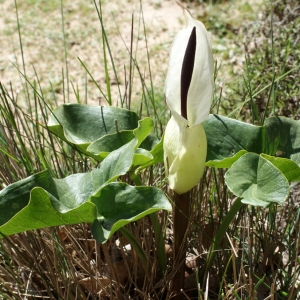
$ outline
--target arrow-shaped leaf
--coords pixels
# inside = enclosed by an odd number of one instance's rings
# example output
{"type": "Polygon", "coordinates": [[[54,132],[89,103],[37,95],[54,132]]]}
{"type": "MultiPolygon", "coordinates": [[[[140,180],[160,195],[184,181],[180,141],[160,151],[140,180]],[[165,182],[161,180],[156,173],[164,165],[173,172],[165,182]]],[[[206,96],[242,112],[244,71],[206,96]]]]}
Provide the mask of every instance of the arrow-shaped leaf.
{"type": "Polygon", "coordinates": [[[119,229],[129,223],[137,220],[147,215],[163,209],[170,211],[172,208],[170,203],[162,191],[153,187],[133,187],[123,183],[110,183],[103,188],[97,197],[92,197],[92,202],[97,206],[98,212],[98,216],[92,227],[92,232],[97,241],[101,243],[105,242],[108,239],[119,229]]]}
{"type": "Polygon", "coordinates": [[[138,117],[136,113],[125,109],[115,107],[91,106],[80,104],[63,104],[54,110],[48,122],[48,129],[61,138],[69,143],[74,144],[81,152],[85,153],[88,146],[95,141],[106,135],[114,134],[119,131],[129,130],[133,130],[138,127],[138,117]]]}
{"type": "Polygon", "coordinates": [[[214,167],[223,167],[223,160],[230,158],[232,159],[226,163],[226,167],[229,167],[228,163],[232,164],[236,160],[239,158],[242,150],[249,152],[262,153],[265,146],[265,127],[260,126],[256,126],[218,115],[209,115],[208,119],[203,124],[206,133],[208,145],[207,158],[207,162],[213,161],[214,167]]]}
{"type": "Polygon", "coordinates": [[[132,141],[118,149],[110,153],[102,163],[100,169],[95,169],[88,173],[78,174],[71,175],[63,179],[53,179],[47,170],[31,176],[25,179],[10,185],[0,192],[0,232],[5,235],[9,235],[28,230],[61,225],[74,224],[84,222],[93,222],[97,216],[97,207],[89,201],[91,196],[96,196],[106,184],[114,180],[121,175],[126,174],[132,164],[133,156],[137,140],[133,139],[132,141]]]}
{"type": "Polygon", "coordinates": [[[286,178],[278,168],[277,168],[270,162],[263,157],[255,153],[246,153],[236,161],[226,173],[225,177],[225,181],[231,191],[237,196],[243,198],[242,202],[250,205],[266,207],[272,203],[281,203],[286,200],[289,194],[289,184],[286,178]]]}
{"type": "Polygon", "coordinates": [[[150,118],[145,118],[145,119],[138,121],[138,127],[133,130],[125,130],[116,132],[112,134],[102,136],[101,138],[97,140],[90,144],[87,148],[87,152],[92,153],[94,157],[95,157],[100,161],[107,156],[109,152],[117,149],[127,143],[135,137],[137,142],[136,145],[136,149],[140,145],[151,132],[153,129],[153,120],[150,118]]]}

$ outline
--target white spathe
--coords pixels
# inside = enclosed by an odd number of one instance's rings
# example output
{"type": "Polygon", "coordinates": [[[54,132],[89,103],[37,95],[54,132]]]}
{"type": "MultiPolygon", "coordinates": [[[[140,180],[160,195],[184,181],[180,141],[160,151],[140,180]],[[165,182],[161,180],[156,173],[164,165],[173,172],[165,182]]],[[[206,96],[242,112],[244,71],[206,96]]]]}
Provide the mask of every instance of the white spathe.
{"type": "Polygon", "coordinates": [[[166,80],[165,91],[167,103],[170,109],[172,114],[176,119],[184,121],[191,127],[201,123],[208,117],[210,109],[214,87],[213,79],[214,69],[214,65],[209,36],[204,25],[199,21],[192,18],[188,11],[184,10],[187,21],[187,26],[176,34],[170,53],[168,71],[166,80]],[[181,100],[180,96],[181,82],[181,77],[182,65],[189,38],[194,27],[196,27],[196,44],[197,42],[193,73],[187,99],[187,121],[181,115],[181,100]]]}
{"type": "Polygon", "coordinates": [[[199,124],[191,128],[186,126],[184,122],[179,122],[172,116],[166,127],[164,138],[164,155],[165,165],[168,170],[169,187],[179,194],[183,194],[193,188],[198,183],[204,172],[207,149],[206,135],[202,124],[199,124]]]}
{"type": "Polygon", "coordinates": [[[207,149],[207,142],[205,132],[201,123],[209,116],[210,109],[214,87],[213,79],[214,71],[214,65],[209,36],[203,24],[192,18],[188,11],[184,10],[187,20],[187,26],[177,34],[174,41],[171,50],[165,90],[167,103],[171,111],[172,116],[167,125],[164,136],[164,161],[170,188],[180,195],[192,189],[198,183],[204,172],[207,149]],[[181,115],[181,77],[183,61],[190,36],[194,27],[196,28],[196,49],[192,76],[187,96],[186,109],[187,107],[187,119],[181,115]]]}

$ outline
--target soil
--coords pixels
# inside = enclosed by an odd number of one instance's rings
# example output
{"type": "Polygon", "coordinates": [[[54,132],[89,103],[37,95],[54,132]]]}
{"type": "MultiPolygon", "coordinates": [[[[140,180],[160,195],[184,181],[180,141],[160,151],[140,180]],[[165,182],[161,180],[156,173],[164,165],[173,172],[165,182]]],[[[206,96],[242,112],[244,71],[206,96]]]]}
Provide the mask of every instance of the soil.
{"type": "MultiPolygon", "coordinates": [[[[76,91],[82,101],[88,101],[89,104],[102,105],[106,104],[104,97],[84,68],[78,58],[82,61],[104,93],[107,94],[101,28],[94,1],[70,0],[63,1],[63,11],[65,40],[63,34],[62,25],[61,0],[17,0],[17,11],[14,1],[6,0],[0,0],[0,33],[1,37],[0,54],[0,81],[7,87],[11,84],[15,95],[23,104],[25,75],[32,84],[34,80],[38,81],[44,96],[47,100],[52,101],[54,106],[63,101],[76,101],[76,91]],[[17,15],[18,15],[23,53],[22,58],[18,28],[17,15]],[[66,53],[64,47],[64,40],[66,44],[66,53]],[[67,56],[67,68],[65,61],[67,56]]],[[[141,5],[139,0],[114,1],[101,1],[103,21],[117,75],[116,79],[107,51],[107,56],[109,63],[108,72],[111,83],[113,104],[119,106],[120,100],[128,91],[130,57],[129,53],[131,38],[131,32],[133,32],[133,56],[138,62],[140,73],[147,87],[151,88],[148,61],[148,54],[150,63],[153,86],[157,101],[163,101],[164,95],[164,84],[168,61],[169,50],[174,36],[184,25],[184,20],[182,9],[175,1],[167,0],[144,0],[141,5]],[[133,30],[131,24],[133,18],[133,30]],[[146,33],[145,39],[144,24],[146,33]]],[[[195,1],[180,2],[188,6],[194,17],[200,20],[210,20],[215,28],[221,24],[227,24],[234,23],[238,30],[244,20],[242,7],[248,5],[252,14],[256,15],[257,7],[261,0],[242,1],[238,2],[239,8],[234,4],[224,2],[227,8],[218,7],[195,1]],[[210,15],[217,19],[208,18],[210,15]]],[[[244,55],[239,48],[232,41],[223,37],[220,31],[216,30],[212,35],[213,50],[215,58],[221,66],[218,76],[219,80],[216,85],[222,86],[226,77],[234,75],[243,69],[244,55]]],[[[136,68],[134,68],[132,101],[139,107],[143,91],[140,76],[136,68]]]]}
{"type": "MultiPolygon", "coordinates": [[[[60,1],[31,1],[17,1],[18,15],[20,27],[25,65],[25,72],[23,68],[16,17],[16,9],[13,1],[4,0],[0,2],[0,32],[1,36],[0,59],[0,80],[7,88],[11,82],[17,96],[23,91],[24,78],[20,73],[26,75],[31,82],[38,77],[44,93],[49,99],[53,99],[52,86],[56,99],[68,101],[64,44],[60,1]],[[65,87],[65,95],[63,95],[63,76],[65,87]]],[[[148,47],[149,55],[154,86],[162,96],[162,89],[166,71],[169,48],[175,33],[182,28],[184,20],[181,8],[173,1],[143,1],[143,15],[141,13],[140,1],[104,1],[102,5],[103,21],[117,72],[121,96],[124,95],[129,74],[130,57],[129,53],[131,37],[131,25],[133,17],[133,52],[138,62],[140,70],[149,87],[150,82],[147,60],[147,45],[148,47]],[[144,33],[143,24],[143,17],[145,23],[147,38],[147,44],[144,33]]],[[[87,96],[89,103],[101,104],[105,103],[101,93],[88,75],[78,59],[78,56],[106,95],[105,71],[104,66],[101,31],[101,27],[93,1],[74,0],[76,1],[63,1],[64,25],[66,41],[68,68],[68,75],[71,82],[69,86],[70,94],[70,101],[76,101],[72,86],[79,91],[81,98],[85,98],[85,86],[87,81],[87,96]]],[[[112,93],[114,102],[116,105],[120,97],[113,70],[109,61],[109,74],[112,85],[112,93]]],[[[139,100],[142,89],[138,73],[135,69],[133,100],[139,100]]]]}

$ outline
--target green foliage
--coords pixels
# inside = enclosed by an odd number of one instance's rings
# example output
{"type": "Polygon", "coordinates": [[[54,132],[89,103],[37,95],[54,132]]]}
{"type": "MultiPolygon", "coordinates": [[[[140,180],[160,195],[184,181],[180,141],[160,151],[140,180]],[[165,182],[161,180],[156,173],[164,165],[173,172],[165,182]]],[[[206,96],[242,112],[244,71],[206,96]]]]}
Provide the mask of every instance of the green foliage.
{"type": "Polygon", "coordinates": [[[163,209],[169,211],[171,210],[171,206],[162,191],[158,189],[144,186],[140,187],[133,187],[123,183],[111,183],[103,188],[98,196],[92,196],[92,202],[96,205],[98,213],[97,219],[93,222],[92,229],[93,235],[98,242],[103,242],[110,238],[113,234],[115,232],[126,225],[134,221],[136,221],[148,215],[163,209]]]}
{"type": "Polygon", "coordinates": [[[300,24],[299,11],[298,7],[299,3],[297,0],[286,0],[284,1],[266,1],[261,20],[256,20],[241,27],[240,32],[236,41],[240,47],[245,48],[245,62],[244,66],[245,72],[244,76],[235,76],[235,79],[230,82],[225,97],[226,101],[221,102],[221,106],[224,110],[225,114],[229,114],[233,108],[240,107],[241,118],[250,120],[256,109],[259,116],[266,114],[279,115],[299,119],[300,86],[299,81],[300,49],[297,41],[300,28],[300,24]],[[243,109],[239,104],[244,101],[243,109]],[[227,102],[231,104],[228,106],[222,104],[227,102]]]}
{"type": "Polygon", "coordinates": [[[300,169],[298,164],[293,161],[294,160],[278,157],[276,157],[264,154],[261,154],[262,157],[268,160],[277,168],[282,172],[288,181],[289,182],[299,182],[300,180],[300,169]]]}
{"type": "Polygon", "coordinates": [[[284,117],[272,117],[266,120],[265,125],[261,126],[257,126],[229,118],[224,117],[217,115],[210,115],[208,119],[204,122],[204,126],[207,136],[208,144],[207,165],[215,167],[228,167],[243,154],[243,150],[259,154],[263,153],[279,157],[290,159],[299,165],[300,162],[300,151],[298,146],[300,142],[300,122],[284,117]],[[225,159],[229,162],[225,164],[225,159]]]}
{"type": "Polygon", "coordinates": [[[299,147],[300,141],[300,132],[299,121],[284,117],[272,117],[267,119],[265,123],[266,129],[266,141],[267,139],[266,151],[265,153],[271,155],[290,159],[299,165],[300,163],[300,151],[299,147]]]}
{"type": "Polygon", "coordinates": [[[207,161],[206,165],[219,168],[230,168],[226,174],[226,183],[231,191],[239,197],[243,198],[242,202],[256,206],[268,207],[270,203],[281,203],[286,200],[289,194],[289,182],[296,182],[300,180],[299,156],[300,132],[300,122],[283,117],[272,117],[266,120],[264,126],[256,126],[228,118],[215,115],[210,115],[208,119],[204,122],[204,127],[206,131],[208,143],[208,148],[207,161]]]}
{"type": "MultiPolygon", "coordinates": [[[[87,173],[70,175],[64,179],[53,179],[48,171],[39,173],[9,186],[1,192],[1,225],[0,230],[5,236],[26,230],[84,222],[93,223],[93,231],[98,241],[104,242],[117,230],[129,223],[161,209],[171,210],[171,206],[163,193],[150,187],[137,188],[121,183],[109,184],[122,175],[149,166],[162,160],[162,142],[150,135],[154,125],[150,117],[139,121],[136,114],[130,111],[114,107],[94,107],[78,104],[59,106],[53,113],[48,124],[51,131],[70,144],[80,152],[101,162],[100,168],[87,173]]],[[[299,155],[300,122],[281,117],[268,118],[263,126],[257,126],[212,114],[204,123],[208,142],[207,165],[219,168],[230,168],[225,177],[226,184],[235,195],[242,198],[242,202],[256,206],[268,207],[270,203],[282,203],[289,195],[289,182],[300,181],[299,155]]]]}
{"type": "Polygon", "coordinates": [[[48,127],[50,130],[61,138],[77,146],[81,152],[85,151],[88,145],[100,138],[109,134],[116,133],[117,131],[132,130],[136,128],[138,124],[138,118],[135,113],[121,108],[100,106],[94,107],[81,104],[71,104],[67,105],[62,105],[53,111],[48,123],[48,127]]]}
{"type": "Polygon", "coordinates": [[[225,181],[231,191],[237,196],[241,198],[243,203],[258,206],[267,207],[271,203],[276,203],[280,204],[287,199],[289,192],[289,185],[288,181],[282,172],[269,161],[257,154],[253,153],[246,153],[234,163],[230,169],[226,172],[225,181]]]}
{"type": "Polygon", "coordinates": [[[65,190],[59,187],[64,187],[67,185],[61,182],[56,182],[52,179],[47,171],[45,171],[13,184],[1,191],[1,222],[0,231],[2,235],[9,235],[21,232],[35,229],[68,224],[74,224],[84,222],[92,222],[96,216],[96,208],[92,203],[84,201],[81,196],[86,196],[87,191],[83,191],[79,189],[75,189],[71,186],[72,190],[80,191],[82,193],[73,197],[69,197],[70,190],[65,190]]]}
{"type": "MultiPolygon", "coordinates": [[[[25,93],[11,92],[11,97],[1,86],[0,125],[0,187],[0,231],[7,235],[36,228],[85,222],[92,223],[93,237],[89,226],[85,224],[40,230],[11,236],[0,241],[1,272],[0,295],[5,299],[18,299],[26,297],[47,297],[67,299],[102,297],[94,287],[82,287],[80,279],[98,278],[102,288],[101,279],[109,274],[111,299],[150,297],[154,299],[169,299],[174,296],[166,293],[170,278],[178,266],[177,262],[168,263],[164,279],[157,283],[157,242],[161,241],[160,247],[171,244],[162,233],[165,223],[151,222],[142,218],[160,209],[170,210],[170,204],[163,193],[151,185],[166,188],[164,170],[157,164],[163,161],[162,140],[151,134],[153,123],[151,118],[140,119],[123,109],[119,120],[119,109],[109,108],[107,112],[111,131],[103,134],[105,121],[99,117],[100,108],[66,105],[56,108],[57,119],[51,115],[49,127],[57,137],[48,134],[46,124],[47,115],[46,104],[48,97],[36,83],[26,83],[32,87],[27,96],[28,109],[19,109],[25,93]],[[99,242],[105,242],[117,230],[133,245],[132,234],[143,248],[139,249],[149,256],[143,258],[152,268],[153,277],[148,276],[144,281],[135,255],[123,254],[121,263],[125,262],[128,275],[125,286],[120,279],[116,251],[122,250],[112,241],[103,245],[93,242],[95,236],[99,242]],[[134,181],[138,185],[146,184],[151,186],[134,187],[120,181],[134,181]],[[149,167],[140,179],[139,170],[149,167]],[[121,127],[122,119],[131,119],[121,127]],[[127,226],[129,234],[123,226],[132,222],[132,226],[127,226]],[[9,184],[27,176],[29,177],[13,184],[9,184]],[[62,233],[67,233],[66,239],[61,237],[62,233]],[[94,256],[99,263],[94,265],[94,256]]],[[[275,1],[267,8],[274,11],[273,42],[269,24],[253,23],[254,34],[245,35],[252,43],[246,41],[247,69],[244,82],[241,76],[235,76],[240,84],[223,84],[226,98],[230,105],[221,112],[241,112],[241,118],[263,126],[255,126],[219,116],[210,116],[205,125],[209,144],[207,165],[213,167],[208,169],[203,180],[192,192],[192,215],[190,219],[189,249],[202,259],[196,266],[196,274],[202,273],[204,264],[210,274],[196,281],[203,287],[208,280],[213,294],[219,287],[219,298],[264,298],[260,288],[265,288],[273,299],[298,298],[295,280],[299,275],[297,256],[299,238],[299,221],[300,209],[296,208],[299,195],[296,186],[287,201],[283,202],[289,192],[289,182],[299,182],[298,121],[284,118],[267,118],[270,113],[298,117],[298,43],[293,43],[297,38],[299,22],[294,16],[298,10],[289,7],[297,0],[275,1]],[[233,204],[229,190],[239,197],[233,204]],[[242,205],[242,203],[261,206],[269,209],[242,205]],[[229,168],[224,181],[224,171],[220,168],[229,168]],[[246,276],[235,276],[241,270],[246,276]],[[277,16],[282,25],[277,27],[277,16]],[[206,227],[213,229],[207,233],[206,227]]],[[[223,57],[223,61],[232,64],[231,50],[236,54],[242,48],[238,41],[233,41],[240,26],[229,15],[230,9],[222,9],[226,16],[222,17],[214,5],[206,23],[224,46],[216,49],[223,57]]],[[[140,74],[143,92],[138,115],[154,116],[155,132],[162,132],[166,113],[160,86],[148,90],[144,82],[144,75],[140,74]]],[[[60,2],[28,1],[20,2],[19,7],[31,6],[22,13],[21,29],[26,37],[46,26],[32,26],[32,4],[38,7],[38,11],[57,13],[53,5],[60,6],[60,2]]],[[[86,36],[93,38],[95,31],[92,26],[85,26],[85,30],[79,31],[75,28],[64,36],[64,44],[71,45],[86,36]]],[[[96,98],[90,90],[84,92],[71,82],[77,101],[85,93],[85,100],[96,98]]],[[[61,78],[55,95],[52,79],[51,90],[54,98],[67,94],[61,78]]],[[[61,56],[61,47],[52,45],[46,49],[61,56]]],[[[44,30],[52,40],[61,40],[61,32],[57,36],[44,30]]],[[[45,51],[38,51],[37,59],[44,62],[45,51]]],[[[134,96],[142,93],[130,85],[129,89],[134,96]]],[[[113,87],[112,81],[106,76],[107,89],[113,87]]],[[[233,8],[237,5],[236,1],[224,1],[233,8]]],[[[171,233],[174,225],[168,221],[166,225],[171,233]]],[[[164,214],[159,214],[159,221],[169,218],[164,214]]],[[[109,91],[100,94],[110,100],[109,91]]],[[[71,8],[71,14],[83,11],[71,8]]],[[[101,19],[102,36],[106,34],[101,19]]],[[[103,48],[110,47],[105,39],[103,48]]],[[[197,288],[199,298],[203,291],[197,288]]],[[[98,67],[95,61],[88,64],[98,67]]],[[[105,62],[107,69],[108,48],[105,62]]],[[[136,69],[139,64],[133,58],[136,69]]],[[[135,98],[131,106],[136,107],[135,98]]]]}
{"type": "MultiPolygon", "coordinates": [[[[61,225],[75,224],[85,222],[94,223],[92,230],[97,240],[103,243],[119,229],[130,222],[135,221],[147,215],[162,209],[171,210],[171,205],[163,192],[153,187],[132,187],[124,183],[110,183],[130,171],[133,164],[138,167],[150,161],[156,161],[161,155],[156,149],[153,153],[157,156],[154,158],[147,149],[138,148],[151,132],[153,128],[152,120],[148,118],[138,121],[136,114],[126,110],[115,108],[91,107],[75,104],[77,105],[63,105],[55,111],[49,122],[51,130],[68,142],[77,146],[80,152],[89,153],[88,145],[94,145],[93,149],[103,149],[101,142],[106,146],[109,141],[111,148],[107,150],[108,154],[103,160],[99,168],[94,169],[87,173],[71,175],[63,179],[53,179],[47,170],[34,175],[10,185],[0,192],[0,232],[4,235],[9,235],[28,230],[61,225]],[[125,132],[130,138],[122,139],[118,136],[125,132]],[[109,140],[104,138],[113,134],[114,138],[109,140]],[[90,142],[97,141],[96,145],[90,142]]],[[[150,148],[154,144],[150,142],[150,148]]]]}
{"type": "Polygon", "coordinates": [[[139,121],[137,114],[129,110],[115,107],[107,107],[99,106],[95,107],[79,104],[60,105],[53,113],[48,123],[49,130],[76,148],[81,153],[93,158],[98,161],[102,161],[110,152],[119,148],[136,137],[136,141],[133,165],[140,168],[154,164],[163,161],[163,154],[162,144],[159,139],[150,133],[153,129],[153,121],[149,117],[139,121]]]}
{"type": "Polygon", "coordinates": [[[260,153],[264,151],[265,133],[265,127],[256,126],[228,118],[217,115],[210,115],[208,119],[203,123],[206,133],[208,142],[207,165],[217,167],[219,167],[219,163],[222,163],[221,167],[229,167],[233,163],[232,159],[229,165],[224,165],[223,159],[232,158],[238,159],[240,154],[236,156],[240,150],[244,150],[251,152],[260,153]]]}

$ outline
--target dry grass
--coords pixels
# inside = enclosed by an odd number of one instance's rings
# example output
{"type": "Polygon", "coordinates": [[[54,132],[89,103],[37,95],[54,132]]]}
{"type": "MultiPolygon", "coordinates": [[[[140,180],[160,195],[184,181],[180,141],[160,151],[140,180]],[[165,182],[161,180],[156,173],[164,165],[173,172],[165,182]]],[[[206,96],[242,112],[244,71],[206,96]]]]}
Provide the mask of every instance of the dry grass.
{"type": "MultiPolygon", "coordinates": [[[[168,271],[162,279],[157,271],[157,260],[152,228],[146,218],[127,227],[143,246],[152,268],[152,278],[146,277],[137,258],[121,235],[117,234],[104,245],[97,244],[91,233],[89,224],[39,230],[6,237],[0,241],[0,299],[82,299],[171,299],[169,284],[180,262],[173,262],[172,255],[173,235],[172,216],[161,213],[159,217],[167,224],[166,246],[168,259],[168,271]]],[[[186,264],[185,299],[299,299],[299,268],[298,261],[300,232],[299,227],[299,193],[296,185],[285,205],[263,210],[245,206],[232,222],[208,276],[200,280],[204,265],[213,235],[220,226],[234,199],[224,182],[224,170],[217,170],[208,168],[202,180],[192,191],[192,212],[188,237],[188,257],[186,264]]],[[[0,152],[0,188],[46,168],[53,170],[53,177],[64,177],[71,173],[86,172],[94,165],[67,145],[50,135],[45,127],[50,111],[44,104],[55,105],[55,101],[67,101],[67,83],[63,42],[61,31],[61,17],[57,12],[60,6],[58,1],[29,1],[19,2],[19,9],[27,75],[30,83],[38,73],[41,86],[36,82],[37,90],[43,93],[43,103],[29,84],[30,109],[24,107],[26,91],[23,78],[17,79],[19,73],[5,61],[1,61],[0,122],[0,145],[6,152],[0,152]],[[40,34],[46,34],[46,42],[41,43],[40,34]],[[36,73],[31,67],[31,63],[36,67],[36,73]],[[33,18],[38,12],[41,18],[33,18]],[[48,85],[48,80],[52,82],[52,87],[48,85]]],[[[99,22],[92,3],[77,0],[64,5],[67,40],[69,79],[80,92],[80,100],[93,104],[101,103],[101,96],[77,61],[78,52],[98,83],[105,87],[101,43],[96,42],[95,36],[99,35],[99,22]]],[[[181,27],[180,23],[171,25],[171,34],[165,18],[163,13],[173,14],[169,0],[156,4],[144,3],[144,11],[157,13],[157,18],[145,17],[146,25],[151,24],[148,34],[148,44],[151,65],[154,65],[152,80],[160,113],[164,116],[163,85],[167,54],[173,31],[181,27]],[[157,30],[162,28],[163,34],[158,36],[157,30]]],[[[120,19],[125,26],[120,26],[126,45],[130,45],[131,16],[128,3],[113,4],[103,3],[103,10],[118,73],[122,94],[129,91],[124,78],[124,64],[128,77],[130,60],[127,50],[119,51],[123,46],[111,16],[107,11],[113,8],[118,25],[120,19]]],[[[0,28],[8,31],[3,40],[13,48],[0,49],[5,57],[10,56],[22,68],[21,52],[17,45],[18,34],[15,22],[15,14],[7,14],[14,9],[12,3],[4,0],[1,5],[6,14],[0,28]]],[[[134,19],[135,47],[138,40],[137,57],[143,77],[150,87],[150,76],[145,41],[142,37],[143,25],[138,26],[138,13],[134,19]],[[142,31],[137,35],[137,27],[142,31]]],[[[159,165],[145,172],[142,179],[144,184],[158,186],[168,193],[163,166],[159,165]]],[[[141,90],[145,88],[136,69],[133,86],[133,103],[143,96],[141,90]]],[[[113,73],[110,73],[114,99],[118,99],[118,90],[113,73]]],[[[231,61],[226,60],[227,50],[222,53],[225,65],[231,61]]],[[[230,64],[238,65],[242,62],[237,58],[230,64]]],[[[70,99],[74,101],[75,95],[70,92],[70,99]]],[[[129,178],[125,177],[121,179],[130,182],[129,178]]]]}

